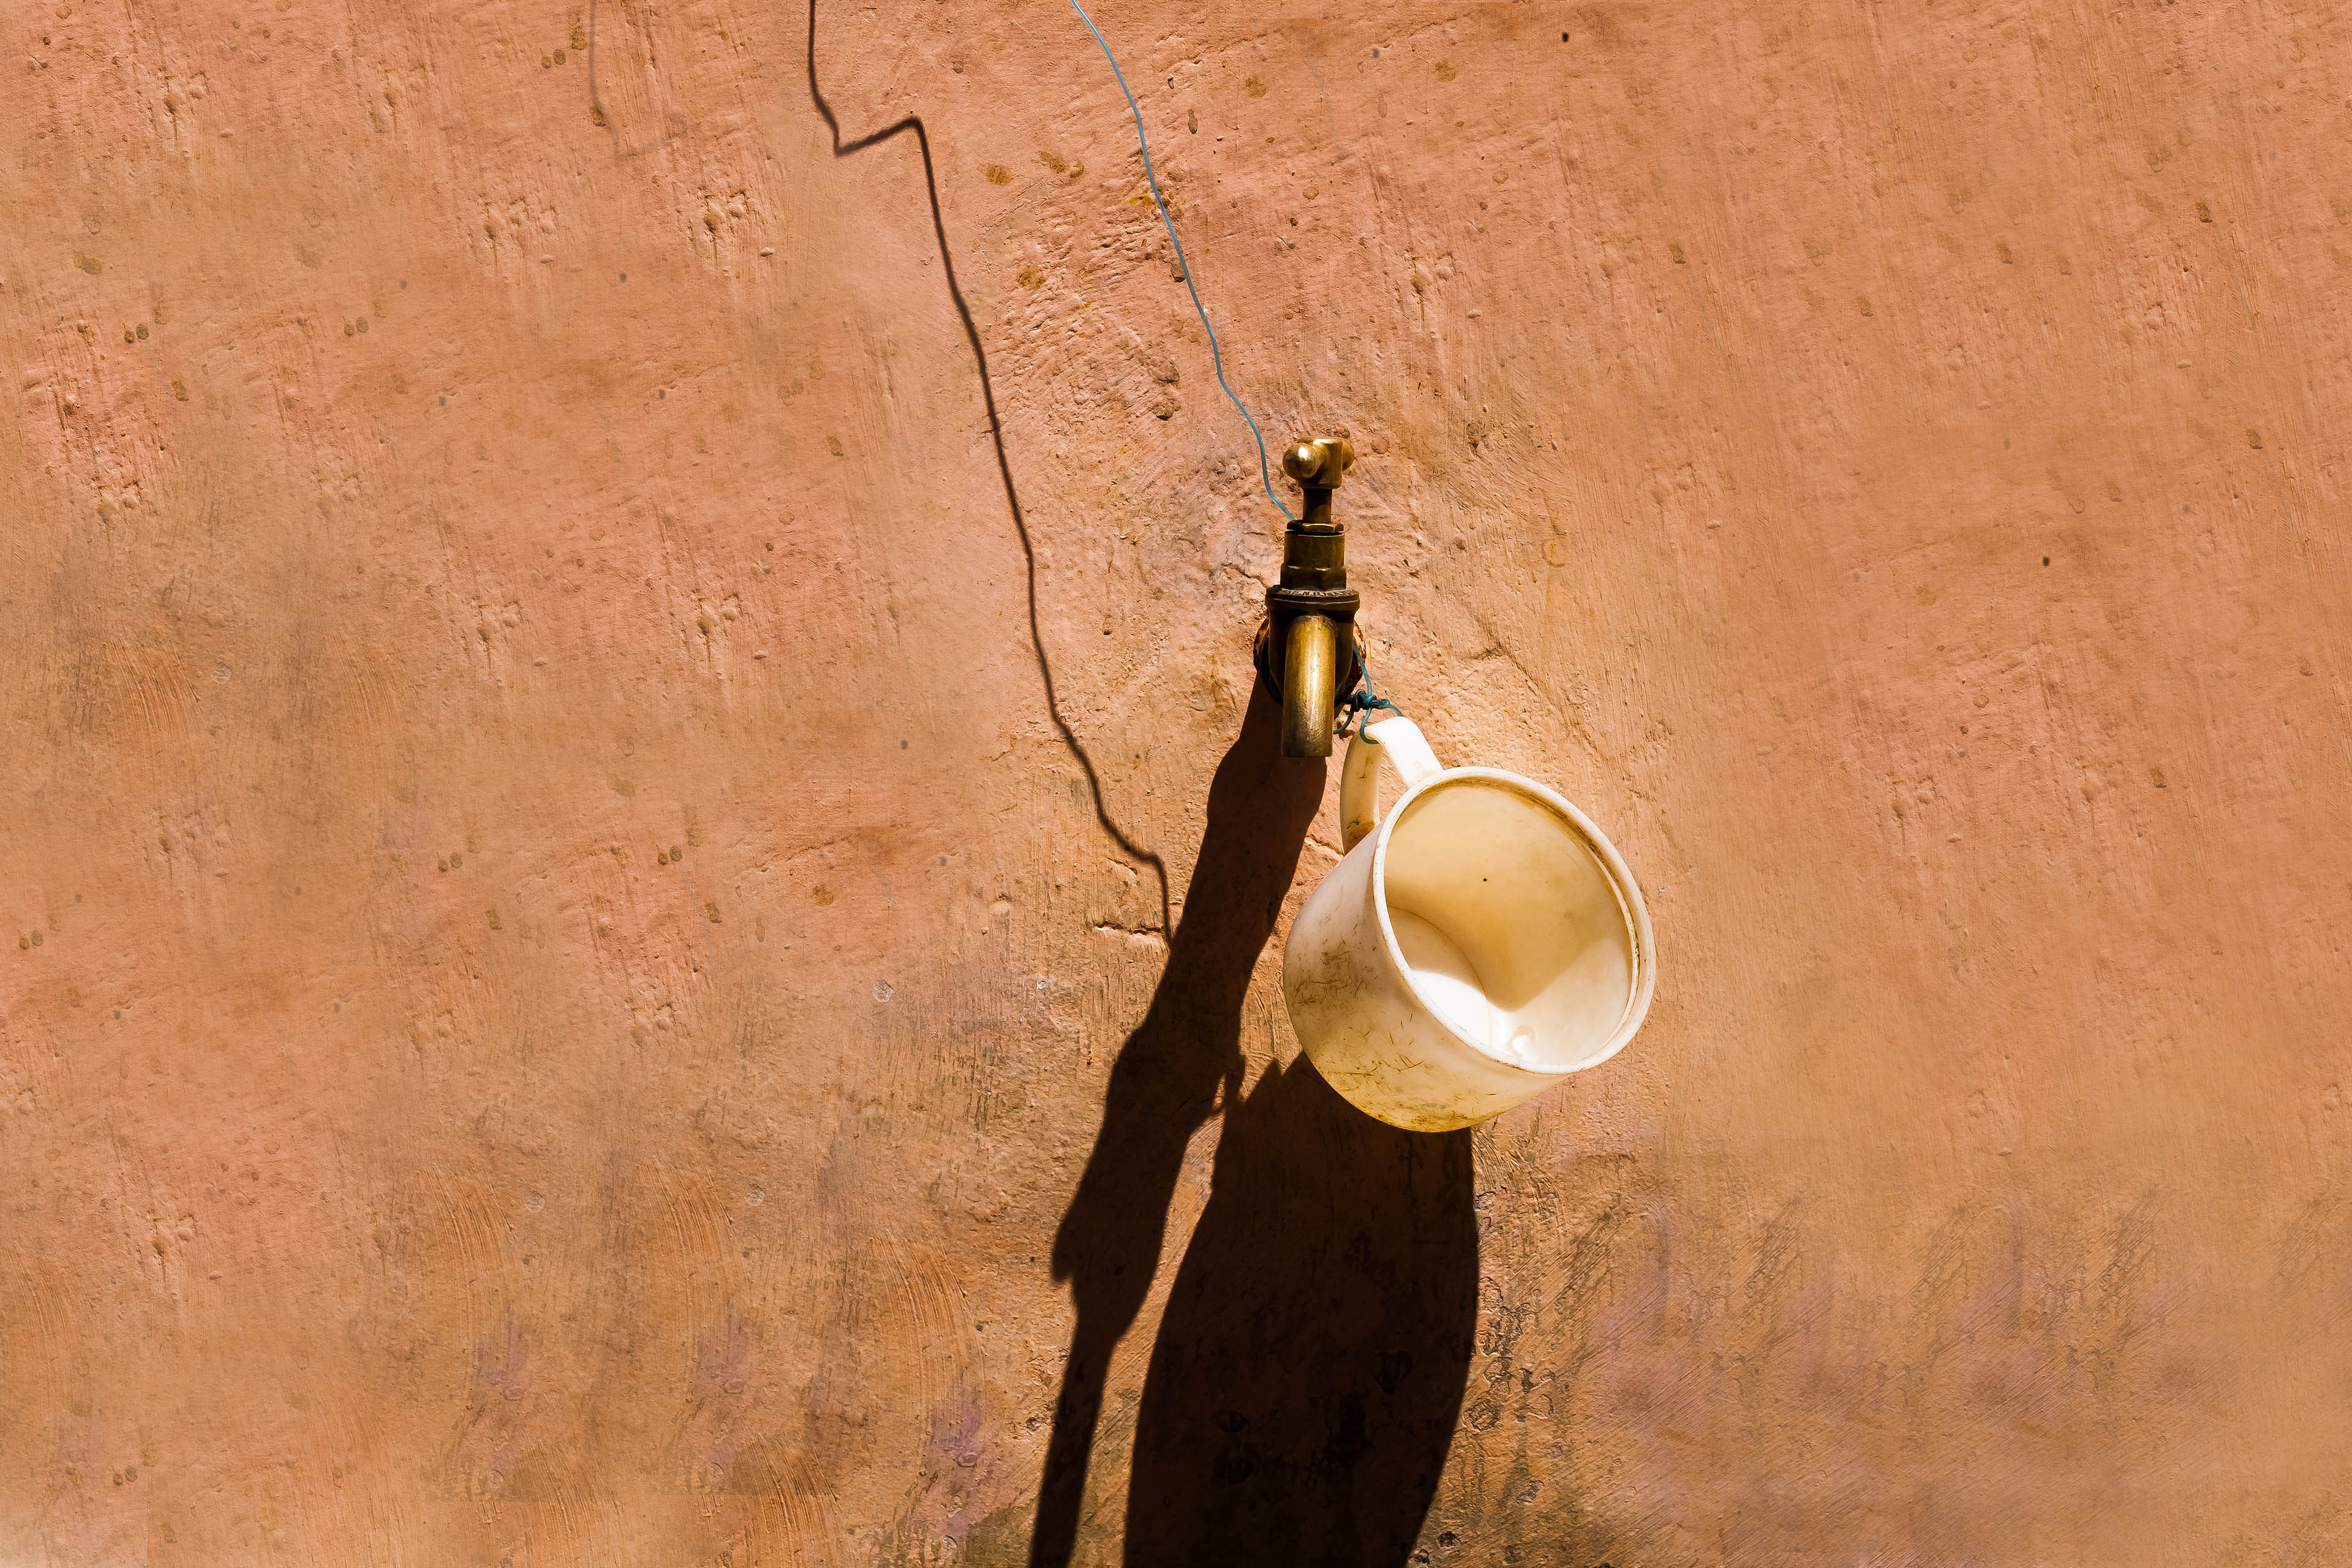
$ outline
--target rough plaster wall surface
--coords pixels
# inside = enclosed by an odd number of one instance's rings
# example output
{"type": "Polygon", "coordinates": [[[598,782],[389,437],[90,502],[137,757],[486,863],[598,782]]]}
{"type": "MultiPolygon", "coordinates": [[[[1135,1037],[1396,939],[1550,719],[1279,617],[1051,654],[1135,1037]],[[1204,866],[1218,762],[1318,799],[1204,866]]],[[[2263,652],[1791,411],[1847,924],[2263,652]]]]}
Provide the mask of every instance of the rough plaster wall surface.
{"type": "Polygon", "coordinates": [[[1447,757],[1533,773],[1590,810],[1644,879],[1664,960],[1652,1021],[1624,1056],[1475,1132],[1415,1140],[1356,1118],[1298,1063],[1276,980],[1287,913],[1337,853],[1323,770],[1273,759],[1246,654],[1279,533],[1176,277],[1104,63],[1059,0],[803,9],[709,1],[38,0],[6,19],[0,544],[0,1561],[15,1563],[1001,1563],[1075,1562],[2315,1563],[2352,1560],[2352,1242],[2343,938],[2352,869],[2345,611],[2352,13],[2316,4],[1406,5],[1353,16],[1232,5],[1106,6],[1234,377],[1273,434],[1349,433],[1363,457],[1340,497],[1377,672],[1447,757]]]}

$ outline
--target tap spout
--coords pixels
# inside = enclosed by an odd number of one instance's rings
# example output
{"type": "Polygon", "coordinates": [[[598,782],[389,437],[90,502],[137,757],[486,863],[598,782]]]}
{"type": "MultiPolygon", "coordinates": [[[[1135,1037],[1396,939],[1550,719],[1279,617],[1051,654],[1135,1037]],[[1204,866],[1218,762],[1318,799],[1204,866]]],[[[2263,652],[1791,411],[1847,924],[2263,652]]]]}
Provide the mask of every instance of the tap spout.
{"type": "Polygon", "coordinates": [[[1321,614],[1297,614],[1290,619],[1286,632],[1283,690],[1283,740],[1285,755],[1296,757],[1328,757],[1332,752],[1336,707],[1338,635],[1334,618],[1321,614]]]}

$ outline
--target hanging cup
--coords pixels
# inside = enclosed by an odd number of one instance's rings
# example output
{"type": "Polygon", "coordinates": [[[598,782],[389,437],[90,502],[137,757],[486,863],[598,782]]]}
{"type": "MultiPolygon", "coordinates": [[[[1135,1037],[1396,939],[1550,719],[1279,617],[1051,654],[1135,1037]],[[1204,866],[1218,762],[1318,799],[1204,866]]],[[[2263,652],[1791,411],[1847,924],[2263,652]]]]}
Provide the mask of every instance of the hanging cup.
{"type": "Polygon", "coordinates": [[[1346,855],[1309,897],[1293,926],[1283,960],[1285,997],[1297,1035],[1320,1074],[1340,1095],[1379,1121],[1414,1131],[1445,1131],[1481,1122],[1618,1052],[1641,1026],[1654,986],[1654,936],[1638,886],[1617,851],[1583,814],[1554,792],[1517,774],[1487,768],[1442,769],[1417,725],[1398,716],[1360,727],[1344,763],[1339,803],[1346,855]],[[1383,755],[1395,763],[1407,788],[1384,822],[1379,820],[1377,771],[1383,755]]]}

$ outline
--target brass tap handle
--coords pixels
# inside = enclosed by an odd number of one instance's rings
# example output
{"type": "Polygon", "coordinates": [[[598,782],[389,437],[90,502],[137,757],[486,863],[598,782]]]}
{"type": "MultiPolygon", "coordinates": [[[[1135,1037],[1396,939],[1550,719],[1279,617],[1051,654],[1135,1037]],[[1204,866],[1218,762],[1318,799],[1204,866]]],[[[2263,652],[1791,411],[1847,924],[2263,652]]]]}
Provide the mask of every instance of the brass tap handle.
{"type": "Polygon", "coordinates": [[[1303,487],[1328,490],[1338,487],[1347,468],[1352,465],[1355,456],[1351,443],[1344,437],[1324,437],[1299,441],[1284,452],[1283,466],[1286,474],[1303,487]]]}
{"type": "Polygon", "coordinates": [[[1291,523],[1289,532],[1338,532],[1338,526],[1331,519],[1331,494],[1354,459],[1353,447],[1344,437],[1299,440],[1284,452],[1284,471],[1302,486],[1302,516],[1291,523]]]}

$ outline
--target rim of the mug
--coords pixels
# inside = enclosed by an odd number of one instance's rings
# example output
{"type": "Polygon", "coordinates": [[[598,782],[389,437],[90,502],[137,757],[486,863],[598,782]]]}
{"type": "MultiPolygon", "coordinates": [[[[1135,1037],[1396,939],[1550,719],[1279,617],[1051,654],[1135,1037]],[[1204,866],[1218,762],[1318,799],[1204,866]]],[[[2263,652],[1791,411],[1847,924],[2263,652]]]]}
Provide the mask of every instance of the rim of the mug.
{"type": "Polygon", "coordinates": [[[1652,925],[1636,880],[1614,845],[1591,819],[1565,797],[1535,780],[1500,769],[1469,766],[1441,770],[1408,788],[1381,819],[1371,837],[1374,842],[1370,889],[1384,942],[1400,975],[1412,974],[1392,927],[1385,889],[1385,861],[1392,830],[1421,795],[1451,784],[1486,780],[1528,795],[1562,816],[1601,861],[1633,934],[1635,946],[1633,990],[1616,1029],[1599,1054],[1573,1067],[1558,1069],[1535,1069],[1496,1055],[1423,1001],[1423,1007],[1462,1043],[1496,1066],[1544,1079],[1556,1079],[1601,1065],[1623,1049],[1644,1021],[1655,987],[1655,949],[1652,925]]]}

